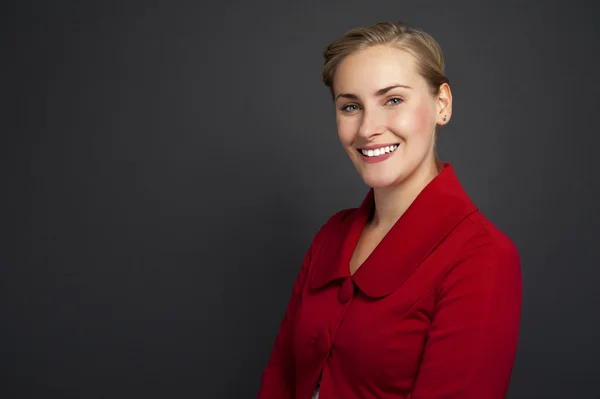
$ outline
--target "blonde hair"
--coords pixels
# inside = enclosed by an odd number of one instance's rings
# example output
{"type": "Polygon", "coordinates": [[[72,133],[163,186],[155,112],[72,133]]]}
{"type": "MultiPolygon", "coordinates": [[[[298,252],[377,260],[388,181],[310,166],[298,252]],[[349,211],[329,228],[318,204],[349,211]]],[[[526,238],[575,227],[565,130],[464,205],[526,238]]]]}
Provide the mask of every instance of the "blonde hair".
{"type": "MultiPolygon", "coordinates": [[[[352,29],[346,32],[343,36],[327,46],[323,54],[325,60],[322,75],[323,82],[330,90],[332,97],[334,96],[333,80],[338,67],[345,58],[355,52],[377,45],[391,45],[405,51],[413,57],[416,63],[418,73],[425,79],[433,95],[438,94],[441,85],[445,83],[449,84],[449,80],[445,74],[445,66],[444,57],[440,46],[432,36],[419,29],[410,27],[401,22],[380,22],[370,26],[352,29]]],[[[434,133],[437,139],[440,127],[438,124],[434,133]]],[[[435,153],[436,162],[440,161],[435,153]]]]}
{"type": "Polygon", "coordinates": [[[419,74],[428,82],[433,94],[437,94],[440,87],[443,83],[450,83],[445,74],[445,67],[443,53],[437,41],[430,35],[419,29],[409,27],[401,22],[380,22],[368,27],[351,29],[340,38],[329,45],[323,53],[325,61],[322,76],[323,81],[333,94],[333,82],[336,71],[342,61],[349,55],[353,53],[375,45],[393,45],[413,56],[415,60],[419,74]]]}

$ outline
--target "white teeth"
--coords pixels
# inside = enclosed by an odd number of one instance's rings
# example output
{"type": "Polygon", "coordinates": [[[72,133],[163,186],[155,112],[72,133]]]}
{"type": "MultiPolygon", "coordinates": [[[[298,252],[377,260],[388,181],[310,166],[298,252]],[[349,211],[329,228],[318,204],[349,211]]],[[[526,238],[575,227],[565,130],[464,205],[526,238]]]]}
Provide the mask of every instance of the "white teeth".
{"type": "Polygon", "coordinates": [[[387,153],[391,153],[392,152],[398,148],[398,144],[390,146],[388,146],[373,150],[366,150],[362,149],[361,151],[363,155],[370,157],[383,155],[387,153]]]}

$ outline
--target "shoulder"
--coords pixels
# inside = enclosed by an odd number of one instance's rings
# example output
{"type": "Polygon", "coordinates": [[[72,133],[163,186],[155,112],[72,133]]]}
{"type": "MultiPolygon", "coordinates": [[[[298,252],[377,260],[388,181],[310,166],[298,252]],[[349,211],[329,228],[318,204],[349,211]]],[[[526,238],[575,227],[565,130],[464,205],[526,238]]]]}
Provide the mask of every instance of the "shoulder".
{"type": "Polygon", "coordinates": [[[466,222],[472,224],[473,234],[467,242],[464,249],[465,256],[469,254],[473,255],[477,254],[498,257],[504,260],[519,261],[519,253],[515,244],[509,236],[502,231],[490,221],[480,212],[476,212],[467,218],[466,222]]]}
{"type": "Polygon", "coordinates": [[[358,208],[350,208],[341,210],[329,217],[326,221],[321,227],[318,234],[325,234],[332,233],[339,230],[341,228],[345,228],[349,223],[352,219],[354,214],[358,211],[358,208]]]}
{"type": "Polygon", "coordinates": [[[463,221],[469,224],[470,235],[459,252],[447,276],[447,281],[453,281],[458,283],[461,279],[473,278],[483,286],[497,286],[501,284],[520,285],[521,277],[521,260],[517,247],[510,237],[503,232],[491,222],[481,212],[476,212],[463,221]]]}
{"type": "Polygon", "coordinates": [[[334,226],[344,222],[350,219],[353,214],[359,209],[357,208],[350,208],[342,210],[341,210],[332,215],[326,222],[323,227],[330,226],[334,226]]]}
{"type": "Polygon", "coordinates": [[[339,211],[330,216],[321,226],[313,238],[312,247],[315,248],[319,247],[327,238],[344,235],[354,215],[358,208],[347,208],[339,211]]]}

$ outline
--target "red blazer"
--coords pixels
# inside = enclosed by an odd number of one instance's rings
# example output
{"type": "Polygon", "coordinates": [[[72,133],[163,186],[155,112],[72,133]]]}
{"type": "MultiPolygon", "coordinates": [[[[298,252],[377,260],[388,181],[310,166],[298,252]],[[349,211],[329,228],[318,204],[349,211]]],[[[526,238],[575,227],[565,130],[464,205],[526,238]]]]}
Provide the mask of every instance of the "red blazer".
{"type": "Polygon", "coordinates": [[[516,353],[522,298],[521,266],[518,253],[511,240],[491,224],[467,197],[449,164],[445,164],[443,170],[422,192],[357,271],[350,276],[349,262],[362,230],[374,205],[372,189],[359,208],[342,211],[331,217],[316,235],[305,257],[267,366],[263,373],[258,399],[310,399],[321,374],[320,399],[398,398],[409,399],[505,399],[516,353]]]}

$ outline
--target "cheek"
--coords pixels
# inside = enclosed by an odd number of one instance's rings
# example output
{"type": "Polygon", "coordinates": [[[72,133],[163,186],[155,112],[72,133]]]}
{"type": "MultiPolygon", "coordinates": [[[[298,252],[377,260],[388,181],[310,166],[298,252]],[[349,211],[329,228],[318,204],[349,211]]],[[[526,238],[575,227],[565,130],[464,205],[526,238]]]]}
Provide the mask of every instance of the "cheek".
{"type": "Polygon", "coordinates": [[[338,118],[337,125],[337,129],[338,137],[341,143],[345,146],[351,145],[354,139],[355,133],[356,131],[354,126],[350,121],[346,119],[340,120],[338,118]]]}
{"type": "Polygon", "coordinates": [[[426,139],[433,136],[434,131],[435,131],[433,123],[434,119],[434,110],[430,102],[423,101],[417,108],[415,115],[415,133],[424,139],[426,139]]]}
{"type": "Polygon", "coordinates": [[[431,127],[432,113],[430,105],[425,101],[421,101],[413,106],[411,109],[404,109],[401,115],[397,116],[396,126],[398,127],[400,131],[408,136],[412,136],[425,138],[432,133],[431,127]]]}

